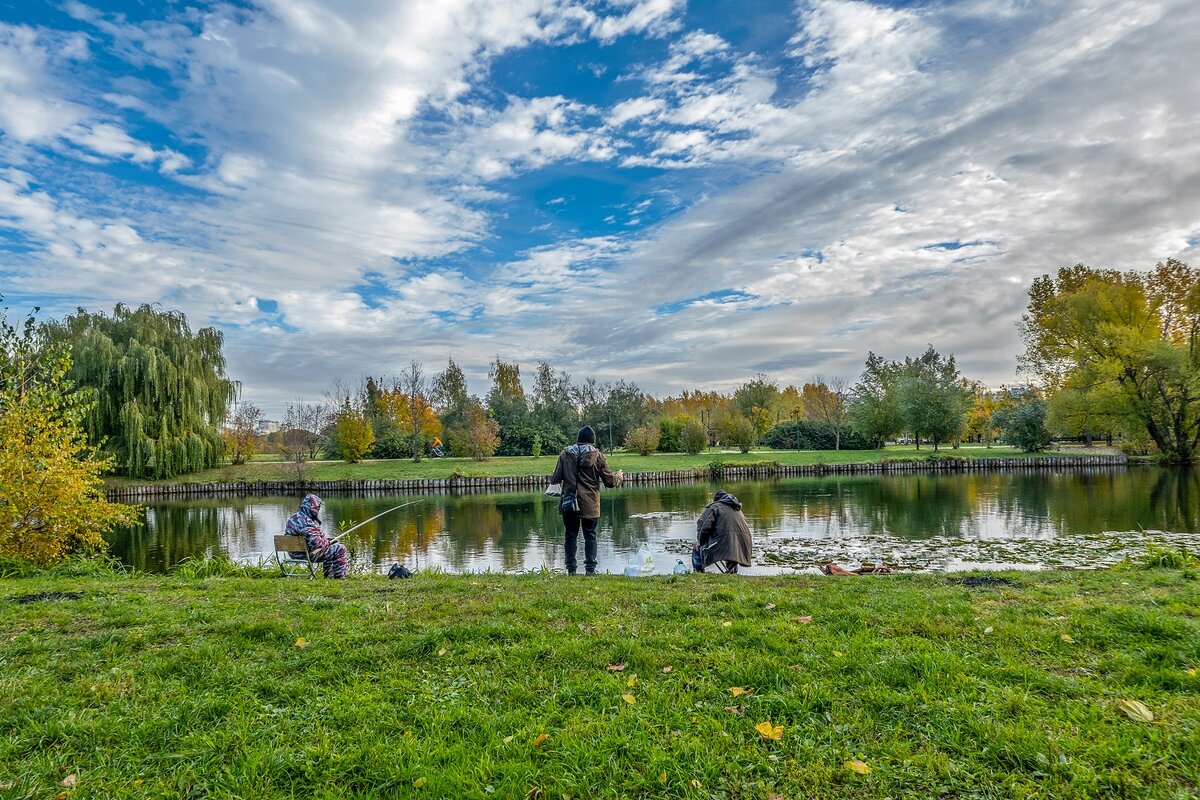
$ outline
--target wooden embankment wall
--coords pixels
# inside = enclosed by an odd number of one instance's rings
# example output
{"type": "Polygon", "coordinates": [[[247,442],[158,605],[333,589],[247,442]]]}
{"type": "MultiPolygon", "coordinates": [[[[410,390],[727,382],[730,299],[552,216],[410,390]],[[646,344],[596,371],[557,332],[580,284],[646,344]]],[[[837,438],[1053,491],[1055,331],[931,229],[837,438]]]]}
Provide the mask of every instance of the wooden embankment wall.
{"type": "MultiPolygon", "coordinates": [[[[1127,463],[1125,456],[1054,456],[1056,457],[924,460],[790,466],[777,464],[748,466],[725,465],[717,475],[704,468],[658,472],[626,473],[625,485],[657,485],[716,479],[728,481],[811,476],[942,472],[1046,471],[1051,470],[1124,467],[1127,463]]],[[[547,483],[546,475],[509,477],[456,477],[437,479],[308,481],[280,481],[161,484],[110,489],[106,493],[110,500],[133,502],[161,498],[191,498],[256,495],[297,495],[309,492],[321,494],[354,493],[419,494],[456,494],[543,489],[547,483]]]]}

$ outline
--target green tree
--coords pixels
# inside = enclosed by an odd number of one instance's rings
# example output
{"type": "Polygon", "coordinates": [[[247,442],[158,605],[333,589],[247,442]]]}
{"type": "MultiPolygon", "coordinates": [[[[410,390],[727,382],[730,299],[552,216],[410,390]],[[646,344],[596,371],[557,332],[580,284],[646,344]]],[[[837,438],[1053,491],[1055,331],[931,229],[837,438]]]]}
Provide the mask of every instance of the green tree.
{"type": "Polygon", "coordinates": [[[104,497],[101,475],[111,467],[111,459],[102,457],[88,444],[83,422],[89,410],[85,400],[68,379],[71,363],[68,348],[61,342],[47,341],[39,332],[32,314],[18,332],[0,311],[0,553],[46,566],[73,552],[105,546],[104,534],[119,524],[133,524],[136,508],[110,503],[104,497]]]}
{"type": "MultiPolygon", "coordinates": [[[[719,434],[723,445],[737,447],[743,453],[749,452],[756,440],[757,434],[754,424],[742,414],[735,412],[724,417],[719,434]]],[[[754,411],[763,411],[762,407],[755,406],[754,411]]]]}
{"type": "Polygon", "coordinates": [[[875,448],[882,448],[887,440],[902,430],[904,425],[898,388],[900,366],[870,352],[867,357],[863,373],[853,390],[849,410],[851,426],[875,448]]]}
{"type": "Polygon", "coordinates": [[[144,304],[134,311],[119,303],[110,316],[78,309],[77,313],[47,326],[47,337],[70,347],[72,359],[70,379],[92,401],[84,422],[89,441],[114,457],[118,471],[129,476],[164,479],[217,465],[223,453],[220,430],[238,388],[226,375],[220,330],[206,327],[193,334],[182,311],[163,311],[144,304]]]}
{"type": "Polygon", "coordinates": [[[1047,403],[1040,398],[1032,397],[1016,405],[1004,409],[996,413],[996,422],[1000,429],[1002,438],[1005,442],[1021,449],[1026,452],[1039,452],[1051,444],[1052,438],[1047,428],[1047,403]]]}
{"type": "Polygon", "coordinates": [[[455,455],[465,454],[465,449],[461,452],[455,448],[455,433],[465,430],[468,409],[472,399],[469,393],[464,372],[451,357],[448,361],[446,369],[436,375],[431,383],[431,398],[435,409],[443,426],[446,447],[455,455]]]}
{"type": "Polygon", "coordinates": [[[850,403],[849,388],[846,381],[840,378],[826,379],[819,375],[803,386],[802,393],[804,413],[808,420],[826,425],[834,434],[835,450],[841,450],[841,440],[843,433],[849,425],[850,413],[850,403]]]}
{"type": "Polygon", "coordinates": [[[907,358],[901,367],[898,385],[901,416],[906,428],[911,431],[919,444],[921,436],[930,439],[936,452],[940,443],[948,441],[960,435],[964,425],[966,412],[970,405],[970,399],[957,369],[953,355],[945,358],[931,346],[917,359],[907,358]]]}
{"type": "Polygon", "coordinates": [[[681,445],[685,452],[694,455],[702,452],[708,447],[709,441],[708,431],[704,424],[696,419],[691,419],[684,426],[680,436],[681,445]]]}
{"type": "Polygon", "coordinates": [[[1036,377],[1048,392],[1050,405],[1068,404],[1089,408],[1092,415],[1112,420],[1131,433],[1144,430],[1167,462],[1191,463],[1200,444],[1200,273],[1172,258],[1149,272],[1094,269],[1081,264],[1036,279],[1029,290],[1030,302],[1021,326],[1026,348],[1021,367],[1036,377]]]}
{"type": "Polygon", "coordinates": [[[500,443],[497,452],[502,455],[526,455],[531,452],[533,432],[530,425],[530,407],[521,382],[519,365],[515,362],[505,362],[498,355],[488,371],[493,384],[486,398],[488,412],[499,426],[500,443]]]}
{"type": "Polygon", "coordinates": [[[783,417],[782,397],[777,383],[764,374],[758,373],[750,380],[734,391],[730,404],[746,419],[753,423],[755,436],[760,437],[783,417]]]}

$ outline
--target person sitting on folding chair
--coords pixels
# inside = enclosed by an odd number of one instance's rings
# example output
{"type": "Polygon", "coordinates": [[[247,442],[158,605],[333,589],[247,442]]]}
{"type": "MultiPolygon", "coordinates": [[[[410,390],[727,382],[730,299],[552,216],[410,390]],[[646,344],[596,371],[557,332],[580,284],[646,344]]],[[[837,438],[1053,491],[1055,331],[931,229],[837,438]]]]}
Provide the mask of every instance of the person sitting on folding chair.
{"type": "MultiPolygon", "coordinates": [[[[286,534],[290,536],[305,536],[308,549],[308,558],[315,562],[322,563],[325,578],[345,579],[348,574],[348,552],[345,546],[337,542],[331,542],[321,527],[320,513],[323,508],[323,501],[316,494],[308,494],[302,500],[298,511],[289,518],[286,525],[286,534]]],[[[300,557],[305,554],[293,554],[300,557]]]]}
{"type": "Polygon", "coordinates": [[[695,572],[703,572],[708,566],[715,565],[720,572],[736,574],[739,566],[751,566],[753,547],[751,533],[747,522],[741,510],[742,506],[736,497],[724,491],[717,491],[697,522],[697,540],[692,551],[692,565],[695,572]]]}

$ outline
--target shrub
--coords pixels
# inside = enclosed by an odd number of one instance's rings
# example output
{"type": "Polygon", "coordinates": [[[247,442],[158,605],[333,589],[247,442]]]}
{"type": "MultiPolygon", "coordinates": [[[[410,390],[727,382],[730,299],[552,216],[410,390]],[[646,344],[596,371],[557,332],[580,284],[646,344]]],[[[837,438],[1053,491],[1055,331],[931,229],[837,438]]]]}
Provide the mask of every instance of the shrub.
{"type": "Polygon", "coordinates": [[[1052,438],[1046,426],[1047,404],[1040,397],[1023,402],[1012,408],[1006,409],[996,414],[996,422],[1001,432],[1001,439],[1005,442],[1021,449],[1026,452],[1037,452],[1046,448],[1051,443],[1052,438]]]}
{"type": "MultiPolygon", "coordinates": [[[[778,449],[801,450],[834,450],[837,444],[835,432],[828,424],[803,420],[795,420],[774,426],[765,434],[764,441],[767,446],[778,449]]],[[[873,449],[870,443],[859,432],[852,430],[843,430],[840,442],[840,450],[858,450],[873,449]]]]}
{"type": "Polygon", "coordinates": [[[627,450],[634,451],[643,456],[647,456],[657,450],[660,439],[660,428],[652,426],[635,427],[626,435],[625,446],[627,450]]]}
{"type": "Polygon", "coordinates": [[[680,437],[681,445],[686,453],[695,455],[707,449],[709,441],[707,428],[698,420],[694,419],[685,424],[680,437]]]}

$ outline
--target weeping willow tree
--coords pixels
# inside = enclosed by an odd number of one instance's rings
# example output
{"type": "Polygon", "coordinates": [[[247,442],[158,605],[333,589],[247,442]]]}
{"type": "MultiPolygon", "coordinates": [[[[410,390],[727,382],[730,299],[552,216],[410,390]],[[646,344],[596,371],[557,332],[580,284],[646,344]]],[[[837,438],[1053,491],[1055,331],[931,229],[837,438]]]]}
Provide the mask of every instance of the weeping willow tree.
{"type": "Polygon", "coordinates": [[[163,479],[215,466],[223,454],[219,430],[236,395],[237,385],[226,377],[220,330],[206,327],[193,334],[182,311],[164,311],[145,304],[135,310],[118,303],[111,317],[78,309],[77,313],[47,326],[47,335],[70,346],[73,365],[70,378],[77,387],[90,393],[92,406],[84,421],[89,441],[102,447],[113,458],[119,472],[132,477],[163,479]]]}

